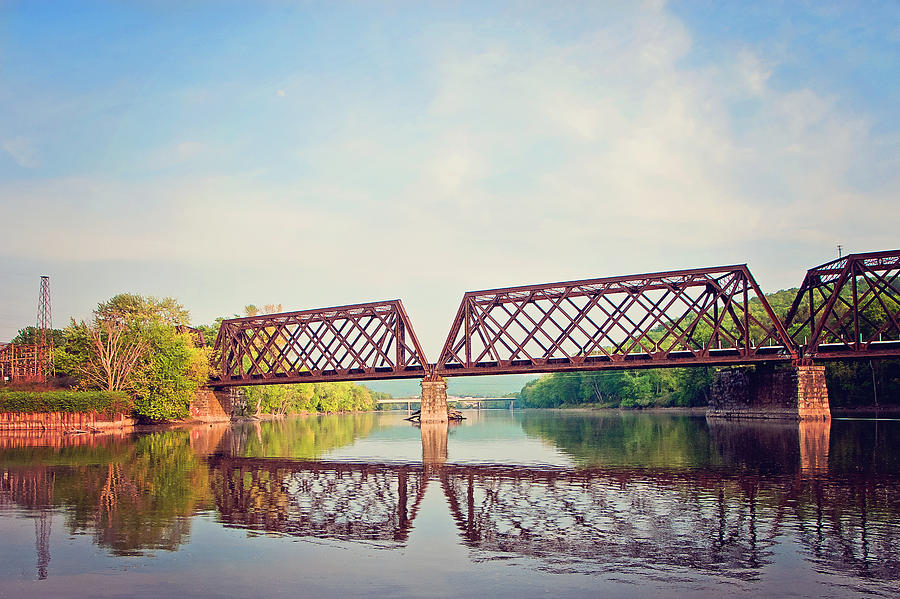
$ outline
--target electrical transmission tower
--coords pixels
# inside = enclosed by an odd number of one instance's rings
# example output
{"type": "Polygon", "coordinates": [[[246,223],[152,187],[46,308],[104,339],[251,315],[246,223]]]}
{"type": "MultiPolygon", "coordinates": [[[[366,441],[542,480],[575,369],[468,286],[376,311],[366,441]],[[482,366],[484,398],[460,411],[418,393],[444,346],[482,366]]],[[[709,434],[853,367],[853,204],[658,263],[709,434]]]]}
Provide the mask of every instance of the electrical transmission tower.
{"type": "Polygon", "coordinates": [[[50,283],[49,276],[41,276],[37,315],[37,325],[35,333],[35,345],[36,375],[39,380],[45,380],[55,373],[52,350],[53,346],[52,316],[50,294],[50,283]]]}

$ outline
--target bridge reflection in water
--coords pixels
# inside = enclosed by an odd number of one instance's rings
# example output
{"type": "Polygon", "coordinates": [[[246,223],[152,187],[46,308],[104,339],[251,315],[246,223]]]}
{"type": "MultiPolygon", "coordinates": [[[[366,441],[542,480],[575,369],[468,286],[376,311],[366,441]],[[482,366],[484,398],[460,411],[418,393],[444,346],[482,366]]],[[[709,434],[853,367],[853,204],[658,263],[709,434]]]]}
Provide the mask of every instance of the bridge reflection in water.
{"type": "Polygon", "coordinates": [[[566,568],[629,566],[635,564],[680,567],[743,579],[755,579],[761,567],[772,562],[776,538],[794,534],[814,563],[833,569],[886,580],[899,576],[897,517],[900,513],[896,484],[864,474],[830,474],[827,470],[830,422],[785,425],[718,423],[709,432],[729,467],[714,469],[563,468],[559,467],[447,464],[447,424],[422,425],[422,464],[381,464],[342,462],[297,462],[216,455],[209,459],[217,509],[226,525],[297,536],[404,543],[408,538],[428,484],[439,484],[463,543],[475,552],[474,559],[488,559],[500,553],[527,556],[566,564],[566,568]]]}
{"type": "Polygon", "coordinates": [[[361,463],[287,462],[279,460],[237,459],[217,456],[210,459],[212,490],[221,520],[225,525],[267,532],[275,532],[294,536],[356,540],[405,542],[408,536],[427,483],[423,468],[409,465],[393,466],[361,463]]]}
{"type": "MultiPolygon", "coordinates": [[[[95,529],[95,541],[123,555],[146,549],[176,549],[188,539],[190,515],[211,508],[224,525],[263,534],[372,543],[394,548],[408,542],[428,486],[438,485],[463,543],[476,561],[503,555],[536,558],[552,570],[620,572],[636,566],[687,570],[746,580],[756,579],[765,566],[774,562],[778,543],[789,537],[817,569],[885,581],[900,577],[900,479],[897,475],[829,469],[830,422],[795,425],[709,423],[708,442],[716,458],[708,468],[645,467],[600,467],[570,468],[529,465],[461,464],[448,460],[448,425],[422,425],[422,462],[383,463],[243,457],[243,432],[226,427],[191,433],[193,438],[167,441],[169,452],[181,447],[176,471],[187,480],[175,483],[178,498],[193,488],[193,499],[174,508],[145,496],[140,449],[129,449],[138,459],[119,457],[107,464],[84,466],[2,466],[0,509],[12,503],[31,510],[36,521],[38,568],[45,577],[49,553],[39,525],[49,506],[68,506],[75,515],[67,519],[95,529]],[[78,480],[86,495],[76,498],[73,480],[78,480]]],[[[154,444],[173,437],[159,436],[154,444]]]]}

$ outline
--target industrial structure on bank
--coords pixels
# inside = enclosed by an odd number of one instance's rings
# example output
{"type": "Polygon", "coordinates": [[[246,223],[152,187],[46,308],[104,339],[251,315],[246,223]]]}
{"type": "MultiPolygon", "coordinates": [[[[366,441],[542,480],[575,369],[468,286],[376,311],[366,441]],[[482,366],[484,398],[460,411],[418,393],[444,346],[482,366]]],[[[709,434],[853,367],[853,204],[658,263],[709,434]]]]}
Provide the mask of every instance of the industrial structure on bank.
{"type": "Polygon", "coordinates": [[[41,276],[36,325],[33,343],[14,343],[0,344],[0,382],[45,382],[54,373],[53,352],[53,334],[49,276],[41,276]]]}

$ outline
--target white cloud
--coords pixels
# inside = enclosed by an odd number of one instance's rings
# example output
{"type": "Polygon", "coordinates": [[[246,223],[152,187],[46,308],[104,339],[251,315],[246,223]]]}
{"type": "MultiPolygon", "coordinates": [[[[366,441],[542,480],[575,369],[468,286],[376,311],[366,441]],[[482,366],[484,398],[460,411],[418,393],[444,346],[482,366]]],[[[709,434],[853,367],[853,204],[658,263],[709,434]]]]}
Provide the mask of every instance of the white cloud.
{"type": "Polygon", "coordinates": [[[771,71],[756,54],[746,48],[739,53],[736,68],[747,90],[752,94],[758,96],[762,94],[766,91],[767,83],[771,75],[771,71]]]}
{"type": "MultiPolygon", "coordinates": [[[[249,173],[193,170],[184,176],[138,181],[82,176],[52,181],[0,182],[0,203],[28,198],[3,232],[7,257],[44,253],[45,260],[164,260],[186,264],[226,265],[241,277],[269,278],[288,289],[317,289],[316,299],[327,303],[402,296],[415,311],[420,337],[440,336],[462,291],[471,288],[749,261],[765,289],[798,284],[804,268],[828,258],[835,241],[860,249],[895,246],[900,206],[894,199],[899,177],[884,156],[897,156],[900,139],[880,138],[866,116],[847,109],[836,92],[771,84],[778,69],[751,46],[721,53],[713,65],[694,66],[688,59],[694,43],[684,25],[659,5],[616,15],[577,36],[554,38],[535,25],[505,36],[500,25],[493,35],[446,27],[426,34],[432,46],[426,66],[430,96],[418,106],[411,102],[401,112],[392,101],[342,94],[327,122],[316,128],[285,118],[284,129],[298,128],[297,141],[271,140],[273,154],[295,160],[297,173],[283,166],[249,173]],[[753,258],[778,252],[784,259],[778,264],[758,264],[753,258]],[[47,234],[54,243],[34,245],[35,234],[47,234]],[[870,164],[881,164],[879,177],[865,177],[870,164]]],[[[174,140],[160,151],[158,165],[190,162],[222,150],[209,140],[174,140]]],[[[279,105],[303,107],[303,94],[288,93],[279,105]]],[[[265,298],[297,307],[283,296],[265,298]]]]}
{"type": "Polygon", "coordinates": [[[2,148],[21,166],[27,168],[35,168],[41,165],[37,149],[31,139],[20,136],[14,138],[4,139],[2,143],[2,148]]]}
{"type": "Polygon", "coordinates": [[[667,267],[679,259],[672,246],[686,255],[704,253],[716,262],[720,248],[742,248],[756,240],[776,241],[783,246],[813,244],[830,248],[830,239],[849,229],[890,237],[890,221],[872,222],[870,214],[850,208],[855,204],[877,204],[896,221],[900,208],[886,204],[894,182],[884,181],[864,191],[857,189],[847,172],[865,168],[877,142],[864,118],[842,108],[836,98],[805,88],[774,90],[768,84],[773,69],[748,48],[722,55],[714,68],[686,66],[683,60],[693,44],[685,28],[663,9],[636,13],[627,27],[604,28],[569,42],[549,45],[539,36],[517,45],[449,38],[446,46],[469,48],[468,53],[447,52],[435,71],[437,90],[431,109],[446,126],[478,149],[480,178],[459,181],[459,195],[487,197],[493,204],[484,211],[483,228],[509,226],[521,237],[540,236],[547,247],[581,247],[583,256],[569,258],[587,269],[603,247],[629,247],[631,259],[644,254],[644,262],[664,260],[667,267]],[[493,173],[515,172],[520,185],[504,192],[485,188],[493,173]],[[521,157],[527,151],[546,160],[521,157]]]}

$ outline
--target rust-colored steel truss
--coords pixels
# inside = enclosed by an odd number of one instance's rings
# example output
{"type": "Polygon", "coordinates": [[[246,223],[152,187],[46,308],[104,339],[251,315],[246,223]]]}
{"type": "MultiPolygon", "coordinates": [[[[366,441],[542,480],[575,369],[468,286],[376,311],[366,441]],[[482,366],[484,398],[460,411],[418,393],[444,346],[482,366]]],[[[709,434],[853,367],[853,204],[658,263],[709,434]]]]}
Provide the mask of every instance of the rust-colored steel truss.
{"type": "Polygon", "coordinates": [[[786,326],[777,318],[745,264],[466,292],[436,364],[428,363],[400,300],[225,320],[214,344],[218,373],[210,383],[214,386],[329,381],[411,378],[702,365],[723,365],[862,357],[900,357],[900,250],[851,255],[809,270],[789,313],[786,326]]]}
{"type": "Polygon", "coordinates": [[[199,348],[203,348],[207,346],[203,331],[199,329],[185,325],[176,325],[176,332],[179,334],[189,334],[195,347],[199,348]]]}
{"type": "Polygon", "coordinates": [[[797,359],[799,352],[764,297],[746,265],[735,265],[469,292],[465,294],[434,372],[440,376],[522,373],[688,365],[721,365],[797,359]]]}
{"type": "Polygon", "coordinates": [[[330,308],[264,315],[223,321],[214,347],[219,371],[210,384],[214,386],[378,379],[383,378],[421,378],[429,374],[427,361],[400,299],[330,308]]]}
{"type": "Polygon", "coordinates": [[[8,344],[0,344],[0,382],[42,381],[46,378],[43,374],[41,355],[38,345],[8,344]]]}
{"type": "Polygon", "coordinates": [[[786,318],[787,327],[796,344],[803,346],[803,359],[841,359],[857,357],[900,357],[900,250],[852,254],[809,270],[786,318]]]}

